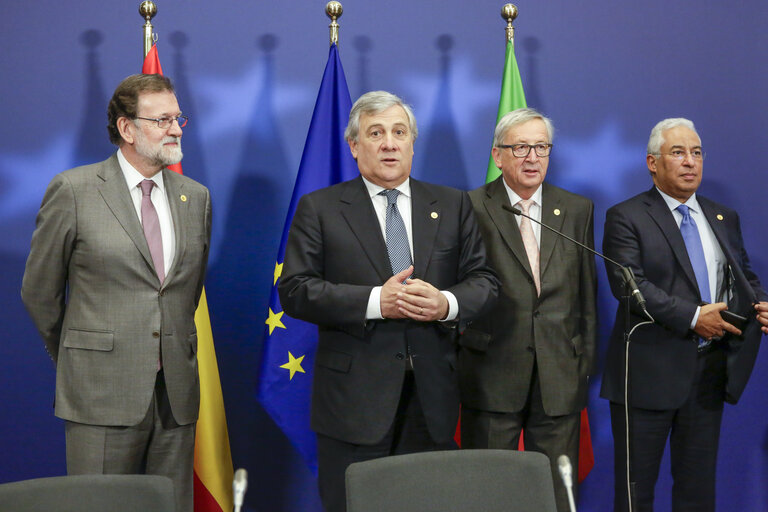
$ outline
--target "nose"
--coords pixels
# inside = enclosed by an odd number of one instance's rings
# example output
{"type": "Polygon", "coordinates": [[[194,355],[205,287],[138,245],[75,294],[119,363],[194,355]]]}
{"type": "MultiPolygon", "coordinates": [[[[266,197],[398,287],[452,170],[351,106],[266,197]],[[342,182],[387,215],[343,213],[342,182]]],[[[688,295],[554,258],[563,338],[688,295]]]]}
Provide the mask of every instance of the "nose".
{"type": "Polygon", "coordinates": [[[181,136],[183,132],[181,127],[179,124],[178,119],[174,119],[168,129],[167,133],[170,135],[179,137],[181,136]]]}
{"type": "Polygon", "coordinates": [[[686,151],[682,161],[682,164],[687,166],[692,167],[695,165],[695,160],[691,151],[686,151]]]}
{"type": "Polygon", "coordinates": [[[386,150],[390,150],[395,148],[396,146],[394,137],[392,133],[385,133],[383,137],[382,138],[382,148],[386,150]]]}
{"type": "Polygon", "coordinates": [[[525,159],[526,161],[535,162],[540,158],[537,154],[535,148],[530,146],[529,151],[529,152],[525,159]]]}

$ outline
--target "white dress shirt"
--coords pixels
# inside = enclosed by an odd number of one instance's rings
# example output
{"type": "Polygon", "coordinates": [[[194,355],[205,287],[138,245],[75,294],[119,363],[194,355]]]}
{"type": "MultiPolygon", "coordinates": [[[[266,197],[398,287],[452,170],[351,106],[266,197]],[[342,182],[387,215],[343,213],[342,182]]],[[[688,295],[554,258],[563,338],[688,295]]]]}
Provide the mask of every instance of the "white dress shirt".
{"type": "MultiPolygon", "coordinates": [[[[541,184],[530,198],[534,202],[530,205],[528,214],[531,218],[540,222],[541,221],[542,203],[542,189],[541,184]]],[[[522,199],[518,194],[511,189],[502,178],[502,182],[507,192],[510,202],[513,207],[517,207],[517,205],[522,199]]],[[[534,234],[539,248],[541,243],[541,226],[536,222],[531,222],[534,234]]],[[[514,215],[515,219],[519,228],[523,217],[519,215],[514,215]]]]}
{"type": "MultiPolygon", "coordinates": [[[[158,215],[162,239],[165,276],[169,275],[175,252],[175,240],[173,223],[163,179],[162,171],[150,178],[156,185],[152,189],[150,197],[158,215]]],[[[141,181],[147,179],[128,162],[120,150],[118,148],[117,155],[119,164],[127,184],[138,218],[141,224],[141,210],[142,192],[140,186],[141,181]]]]}
{"type": "MultiPolygon", "coordinates": [[[[395,188],[400,192],[396,204],[406,229],[412,261],[415,261],[413,250],[412,217],[410,178],[395,188]]],[[[386,241],[386,214],[388,203],[387,197],[378,194],[386,189],[371,182],[363,177],[363,181],[367,190],[376,214],[384,240],[386,241]]],[[[366,314],[366,320],[383,319],[381,311],[380,298],[382,286],[377,286],[372,289],[369,299],[366,314]]],[[[458,301],[450,291],[440,291],[448,301],[449,307],[448,316],[441,321],[454,320],[458,315],[458,301]]]]}

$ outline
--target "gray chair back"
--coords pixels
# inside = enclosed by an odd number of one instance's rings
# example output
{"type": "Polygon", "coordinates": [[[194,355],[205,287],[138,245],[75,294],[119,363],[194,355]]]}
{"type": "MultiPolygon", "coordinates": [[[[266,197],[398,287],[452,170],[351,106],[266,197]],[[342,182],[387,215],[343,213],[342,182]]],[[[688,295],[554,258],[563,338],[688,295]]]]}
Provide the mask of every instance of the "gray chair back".
{"type": "Polygon", "coordinates": [[[464,512],[468,511],[497,512],[556,512],[553,483],[549,460],[542,453],[505,450],[458,450],[432,452],[386,457],[369,461],[351,464],[346,471],[347,512],[464,512]]]}
{"type": "Polygon", "coordinates": [[[19,512],[174,512],[175,506],[173,483],[168,477],[153,475],[77,475],[42,478],[0,484],[0,511],[19,512]]]}

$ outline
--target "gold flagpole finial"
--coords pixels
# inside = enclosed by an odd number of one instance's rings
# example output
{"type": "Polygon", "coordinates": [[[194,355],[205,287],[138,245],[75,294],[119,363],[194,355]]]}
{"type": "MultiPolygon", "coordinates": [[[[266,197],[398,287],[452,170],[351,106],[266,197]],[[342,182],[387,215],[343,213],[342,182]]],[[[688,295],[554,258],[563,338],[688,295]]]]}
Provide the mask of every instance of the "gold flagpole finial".
{"type": "Polygon", "coordinates": [[[518,8],[514,4],[508,3],[503,6],[501,11],[501,15],[503,19],[507,21],[506,31],[506,35],[507,41],[514,43],[514,28],[512,23],[518,15],[518,8]]]}
{"type": "Polygon", "coordinates": [[[330,32],[330,44],[338,43],[339,29],[339,25],[336,20],[342,15],[343,9],[340,2],[334,0],[327,3],[325,9],[326,14],[332,20],[329,26],[330,32]]]}
{"type": "Polygon", "coordinates": [[[139,7],[139,12],[143,19],[145,19],[144,30],[144,58],[148,54],[154,42],[153,33],[153,27],[150,20],[157,14],[157,8],[154,2],[148,0],[142,2],[139,7]]]}

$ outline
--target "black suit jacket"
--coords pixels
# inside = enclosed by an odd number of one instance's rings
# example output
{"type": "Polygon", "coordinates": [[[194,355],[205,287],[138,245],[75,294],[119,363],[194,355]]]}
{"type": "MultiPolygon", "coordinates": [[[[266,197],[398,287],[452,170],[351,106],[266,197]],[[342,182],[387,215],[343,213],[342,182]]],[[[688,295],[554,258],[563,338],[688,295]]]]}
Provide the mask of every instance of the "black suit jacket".
{"type": "MultiPolygon", "coordinates": [[[[518,412],[525,406],[531,382],[534,360],[538,366],[543,406],[549,416],[558,416],[574,413],[586,406],[589,375],[593,366],[596,341],[596,282],[594,257],[579,247],[542,227],[540,247],[541,294],[537,296],[528,258],[514,214],[502,207],[511,203],[501,178],[469,193],[492,266],[501,280],[502,289],[496,306],[464,332],[460,339],[461,349],[459,356],[461,398],[463,404],[474,409],[501,412],[518,412]]],[[[586,198],[545,183],[542,192],[542,221],[593,248],[593,203],[586,198]]]]}
{"type": "MultiPolygon", "coordinates": [[[[436,442],[446,442],[453,436],[457,422],[459,398],[455,372],[456,361],[455,328],[439,322],[424,323],[405,320],[364,321],[371,288],[381,285],[393,275],[384,239],[370,199],[361,177],[305,195],[299,201],[288,239],[282,276],[278,288],[282,307],[287,315],[319,325],[319,341],[314,368],[311,421],[313,430],[330,437],[355,444],[372,444],[382,439],[394,420],[404,378],[406,342],[411,347],[417,391],[431,435],[436,442]]],[[[451,188],[428,184],[411,179],[414,276],[455,294],[459,305],[458,325],[466,325],[491,306],[497,296],[498,282],[486,262],[486,255],[467,194],[451,188]]]]}
{"type": "MultiPolygon", "coordinates": [[[[701,297],[682,236],[671,211],[655,187],[611,208],[607,211],[603,247],[605,254],[634,271],[639,289],[646,299],[648,311],[657,320],[655,324],[638,328],[632,336],[630,355],[630,405],[640,408],[662,410],[678,408],[687,398],[694,379],[697,357],[697,338],[689,326],[701,297]]],[[[733,403],[739,400],[753,367],[762,335],[752,305],[757,300],[766,300],[766,294],[751,267],[743,242],[738,213],[697,194],[697,200],[724,254],[733,277],[730,287],[732,296],[728,301],[729,309],[750,319],[741,339],[730,335],[723,338],[728,360],[726,400],[733,403]]],[[[623,403],[625,307],[620,302],[607,354],[605,374],[602,383],[601,396],[617,403],[623,403]]],[[[625,294],[622,279],[612,266],[607,266],[608,274],[613,294],[618,298],[625,294]]],[[[643,320],[634,309],[630,321],[633,326],[643,320]]]]}

